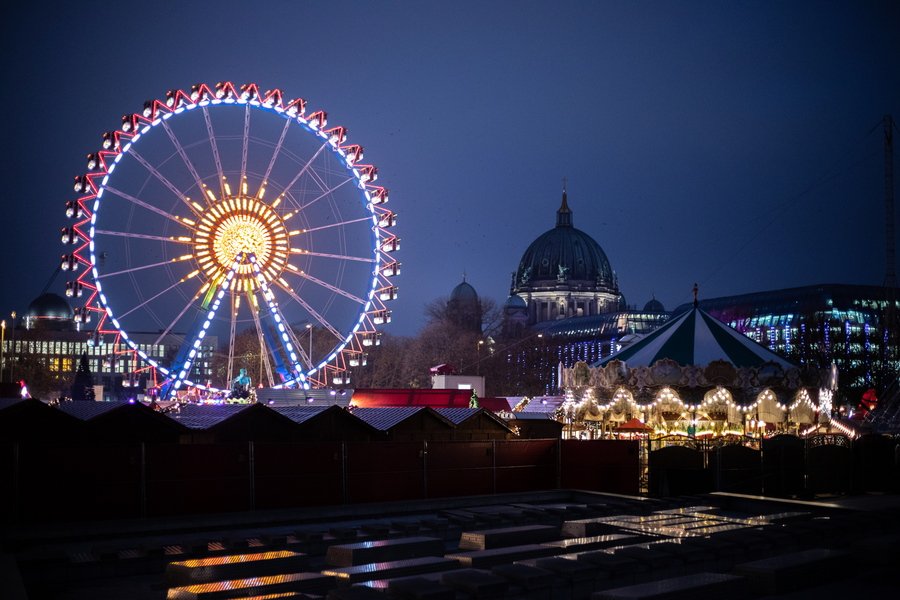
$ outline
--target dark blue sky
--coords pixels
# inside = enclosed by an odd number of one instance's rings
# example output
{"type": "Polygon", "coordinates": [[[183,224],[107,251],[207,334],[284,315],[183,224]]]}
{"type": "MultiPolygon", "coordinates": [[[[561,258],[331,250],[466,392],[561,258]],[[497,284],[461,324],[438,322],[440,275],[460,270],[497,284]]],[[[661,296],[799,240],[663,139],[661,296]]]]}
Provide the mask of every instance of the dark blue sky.
{"type": "MultiPolygon", "coordinates": [[[[57,239],[73,176],[84,171],[84,154],[99,148],[101,132],[118,127],[121,115],[139,110],[143,101],[198,82],[253,81],[329,111],[330,123],[345,125],[391,191],[391,208],[398,212],[403,270],[390,333],[411,335],[423,324],[423,304],[449,292],[465,273],[481,295],[504,301],[513,269],[531,240],[553,225],[564,175],[576,226],[592,235],[605,249],[629,303],[643,305],[654,293],[668,308],[688,300],[695,280],[706,297],[825,282],[882,284],[884,269],[882,114],[900,119],[900,13],[897,2],[235,2],[131,2],[19,3],[3,17],[3,203],[7,216],[2,243],[1,310],[24,310],[47,282],[63,249],[57,239]]],[[[63,276],[52,289],[62,292],[63,276]]]]}

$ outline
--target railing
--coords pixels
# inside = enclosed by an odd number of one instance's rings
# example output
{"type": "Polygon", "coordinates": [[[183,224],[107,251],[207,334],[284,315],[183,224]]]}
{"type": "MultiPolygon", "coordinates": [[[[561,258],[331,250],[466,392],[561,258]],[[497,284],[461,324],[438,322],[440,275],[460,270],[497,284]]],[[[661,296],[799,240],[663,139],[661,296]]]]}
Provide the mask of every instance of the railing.
{"type": "Polygon", "coordinates": [[[864,422],[870,424],[877,430],[883,431],[888,430],[897,430],[900,426],[900,376],[897,376],[885,389],[879,401],[879,405],[865,417],[864,422]]]}

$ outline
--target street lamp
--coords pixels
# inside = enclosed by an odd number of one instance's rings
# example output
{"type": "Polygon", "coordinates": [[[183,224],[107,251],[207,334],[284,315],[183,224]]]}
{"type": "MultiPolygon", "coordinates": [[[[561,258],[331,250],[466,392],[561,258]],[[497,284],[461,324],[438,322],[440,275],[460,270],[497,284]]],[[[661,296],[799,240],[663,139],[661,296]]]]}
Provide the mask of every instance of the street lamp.
{"type": "Polygon", "coordinates": [[[3,375],[5,371],[5,335],[6,323],[5,319],[0,322],[0,381],[4,380],[3,379],[3,375]]]}
{"type": "Polygon", "coordinates": [[[314,367],[313,362],[313,357],[312,359],[313,354],[312,339],[313,332],[311,323],[307,323],[305,326],[309,333],[309,340],[308,355],[311,369],[314,367]]]}
{"type": "Polygon", "coordinates": [[[17,314],[16,311],[11,311],[11,335],[12,357],[10,368],[10,381],[14,381],[14,371],[16,359],[15,332],[16,326],[16,322],[15,324],[17,314]]]}
{"type": "Polygon", "coordinates": [[[484,340],[478,340],[476,347],[477,351],[476,374],[480,377],[480,356],[481,348],[484,344],[484,340]]]}

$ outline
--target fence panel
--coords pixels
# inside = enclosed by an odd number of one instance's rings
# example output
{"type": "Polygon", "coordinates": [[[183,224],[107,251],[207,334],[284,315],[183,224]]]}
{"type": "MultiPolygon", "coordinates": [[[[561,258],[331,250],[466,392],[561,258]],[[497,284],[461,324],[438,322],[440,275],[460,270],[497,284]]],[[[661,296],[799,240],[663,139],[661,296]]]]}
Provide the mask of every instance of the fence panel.
{"type": "Polygon", "coordinates": [[[650,495],[659,497],[685,495],[704,493],[711,491],[713,487],[712,477],[710,471],[704,467],[703,453],[699,450],[681,445],[671,445],[649,452],[649,477],[648,486],[650,495]]]}
{"type": "Polygon", "coordinates": [[[809,493],[814,494],[824,493],[835,494],[848,493],[852,486],[852,476],[853,460],[850,439],[844,435],[830,434],[811,436],[806,439],[807,450],[806,463],[807,485],[809,493]]]}
{"type": "Polygon", "coordinates": [[[148,515],[167,515],[251,510],[252,506],[251,493],[249,443],[219,444],[147,445],[146,479],[148,515]]]}
{"type": "Polygon", "coordinates": [[[876,434],[867,434],[854,441],[853,453],[855,480],[855,490],[866,492],[895,492],[900,491],[900,451],[898,447],[900,441],[887,436],[876,434]]]}
{"type": "Polygon", "coordinates": [[[508,440],[496,442],[496,492],[500,493],[555,489],[557,485],[558,460],[557,459],[557,439],[545,439],[543,440],[508,440]]]}
{"type": "Polygon", "coordinates": [[[261,509],[340,504],[343,500],[343,450],[340,442],[296,443],[254,443],[254,475],[255,508],[261,509]]]}
{"type": "Polygon", "coordinates": [[[425,455],[423,442],[377,442],[373,443],[347,443],[347,466],[348,500],[352,503],[420,499],[424,497],[424,465],[425,455]]]}
{"type": "Polygon", "coordinates": [[[731,444],[712,450],[709,454],[709,466],[715,475],[716,487],[718,491],[749,494],[762,494],[762,468],[760,451],[743,445],[731,444]]]}
{"type": "Polygon", "coordinates": [[[428,442],[427,447],[427,494],[428,498],[468,495],[492,494],[494,490],[493,455],[493,442],[485,442],[428,442]]]}
{"type": "Polygon", "coordinates": [[[118,518],[133,518],[141,516],[140,461],[140,444],[89,445],[55,445],[22,443],[19,447],[19,513],[22,521],[46,521],[118,518]]]}
{"type": "Polygon", "coordinates": [[[779,435],[772,438],[764,440],[762,444],[762,456],[764,477],[763,491],[766,495],[782,497],[805,495],[805,443],[803,439],[789,435],[779,435]]]}

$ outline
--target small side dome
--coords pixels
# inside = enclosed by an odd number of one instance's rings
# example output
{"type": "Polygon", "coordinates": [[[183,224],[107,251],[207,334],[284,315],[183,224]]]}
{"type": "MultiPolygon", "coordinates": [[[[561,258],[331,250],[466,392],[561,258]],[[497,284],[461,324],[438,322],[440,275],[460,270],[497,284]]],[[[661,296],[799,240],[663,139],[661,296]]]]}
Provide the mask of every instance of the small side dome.
{"type": "Polygon", "coordinates": [[[527,310],[527,303],[521,297],[516,294],[511,294],[507,299],[504,304],[504,308],[510,310],[514,309],[518,309],[527,310]]]}
{"type": "Polygon", "coordinates": [[[643,312],[650,313],[662,313],[666,312],[664,305],[658,300],[655,297],[646,303],[644,307],[643,312]]]}

